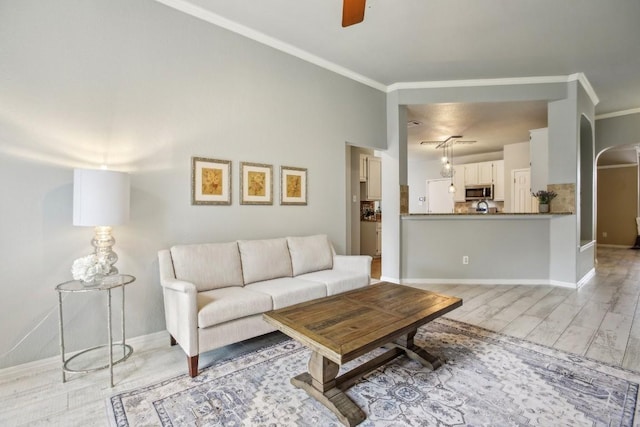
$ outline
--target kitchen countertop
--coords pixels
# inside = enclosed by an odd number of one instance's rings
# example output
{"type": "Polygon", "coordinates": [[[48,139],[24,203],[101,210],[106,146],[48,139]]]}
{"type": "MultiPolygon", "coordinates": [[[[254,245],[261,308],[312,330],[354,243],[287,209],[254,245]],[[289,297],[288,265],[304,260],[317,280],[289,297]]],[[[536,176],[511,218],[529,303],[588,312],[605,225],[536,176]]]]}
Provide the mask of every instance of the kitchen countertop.
{"type": "Polygon", "coordinates": [[[573,215],[575,213],[569,212],[535,213],[520,213],[498,212],[496,213],[436,213],[432,214],[422,213],[418,213],[401,215],[403,220],[412,220],[447,219],[458,219],[462,220],[467,219],[548,219],[559,216],[573,215]]]}

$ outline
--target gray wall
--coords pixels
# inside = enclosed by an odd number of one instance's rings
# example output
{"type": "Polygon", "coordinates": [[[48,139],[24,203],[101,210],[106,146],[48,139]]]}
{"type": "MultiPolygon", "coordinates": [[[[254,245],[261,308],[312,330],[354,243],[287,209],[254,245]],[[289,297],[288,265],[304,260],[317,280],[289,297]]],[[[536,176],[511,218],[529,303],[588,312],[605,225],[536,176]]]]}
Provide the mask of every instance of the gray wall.
{"type": "Polygon", "coordinates": [[[640,143],[640,113],[602,119],[597,119],[595,127],[595,151],[596,155],[600,153],[607,148],[626,145],[631,145],[640,143]]]}
{"type": "MultiPolygon", "coordinates": [[[[327,232],[339,252],[345,251],[348,237],[345,214],[347,169],[345,143],[376,147],[385,147],[385,94],[152,1],[101,0],[47,2],[28,0],[3,4],[0,20],[0,176],[2,187],[0,283],[4,286],[0,314],[0,368],[58,354],[55,284],[69,279],[72,260],[90,252],[91,229],[72,226],[72,168],[106,165],[132,174],[131,222],[114,230],[120,270],[135,275],[138,280],[127,289],[128,336],[137,336],[165,329],[162,302],[157,270],[156,251],[176,243],[211,242],[327,232]],[[199,156],[232,160],[233,206],[190,206],[190,157],[199,156]],[[239,206],[238,178],[240,160],[274,165],[274,206],[239,206]],[[279,167],[283,165],[308,168],[308,206],[279,206],[279,167]],[[5,354],[44,317],[44,323],[12,353],[5,354]]],[[[72,350],[105,342],[104,295],[72,295],[65,299],[68,348],[72,350]]]]}
{"type": "Polygon", "coordinates": [[[539,218],[522,216],[507,218],[497,215],[492,216],[460,217],[405,217],[402,223],[402,238],[403,252],[412,255],[403,259],[402,266],[402,278],[406,281],[439,281],[462,282],[466,281],[520,284],[536,283],[541,284],[549,282],[548,246],[549,242],[549,218],[539,218]],[[462,259],[464,255],[469,256],[469,264],[463,266],[462,259]]]}

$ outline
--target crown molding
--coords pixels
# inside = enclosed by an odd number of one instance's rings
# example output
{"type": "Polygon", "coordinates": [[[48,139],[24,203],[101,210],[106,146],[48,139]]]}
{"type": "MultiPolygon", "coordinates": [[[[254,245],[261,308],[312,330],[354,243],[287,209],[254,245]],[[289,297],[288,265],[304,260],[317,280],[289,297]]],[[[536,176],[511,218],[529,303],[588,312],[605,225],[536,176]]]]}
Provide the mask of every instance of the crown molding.
{"type": "Polygon", "coordinates": [[[458,87],[487,86],[534,84],[563,83],[574,81],[578,81],[588,94],[594,105],[599,104],[599,99],[589,81],[583,73],[577,73],[566,76],[551,76],[484,79],[437,81],[411,82],[398,82],[390,85],[386,85],[301,49],[277,39],[228,19],[193,4],[188,0],[155,0],[159,3],[248,38],[343,76],[386,93],[401,89],[416,89],[458,87]]]}
{"type": "Polygon", "coordinates": [[[631,163],[629,164],[607,165],[605,166],[597,166],[598,171],[599,170],[604,169],[608,169],[627,168],[631,168],[629,167],[637,168],[639,164],[635,163],[631,163]]]}
{"type": "Polygon", "coordinates": [[[633,109],[623,110],[621,111],[608,113],[595,116],[596,120],[605,119],[623,116],[634,114],[640,114],[640,108],[635,108],[633,109]]]}
{"type": "Polygon", "coordinates": [[[543,76],[521,77],[507,78],[485,79],[457,80],[439,81],[407,82],[399,82],[387,86],[387,92],[404,89],[424,89],[439,88],[462,87],[487,86],[497,86],[514,85],[537,84],[564,83],[574,81],[578,81],[587,93],[594,105],[599,104],[599,99],[589,81],[583,73],[577,73],[566,76],[543,76]]]}
{"type": "Polygon", "coordinates": [[[578,81],[582,86],[585,91],[590,98],[595,107],[600,101],[598,97],[586,76],[581,72],[573,74],[567,76],[567,82],[572,81],[578,81]]]}
{"type": "Polygon", "coordinates": [[[194,17],[210,23],[258,42],[333,72],[383,92],[386,91],[387,86],[348,69],[284,42],[220,16],[193,4],[186,0],[155,0],[160,3],[194,17]]]}
{"type": "Polygon", "coordinates": [[[485,86],[496,86],[511,85],[534,84],[563,83],[569,81],[567,76],[545,76],[541,77],[523,77],[507,78],[485,79],[456,80],[436,81],[406,82],[400,82],[392,84],[387,87],[387,92],[392,92],[396,90],[409,89],[426,89],[439,88],[462,87],[485,86]]]}

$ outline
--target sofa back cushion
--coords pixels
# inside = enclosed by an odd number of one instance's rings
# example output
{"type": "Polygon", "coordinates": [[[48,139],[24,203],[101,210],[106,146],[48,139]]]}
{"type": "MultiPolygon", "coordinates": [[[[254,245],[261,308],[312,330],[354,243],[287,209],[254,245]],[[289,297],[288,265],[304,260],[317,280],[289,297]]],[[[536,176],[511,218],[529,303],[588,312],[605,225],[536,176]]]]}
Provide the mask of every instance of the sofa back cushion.
{"type": "Polygon", "coordinates": [[[248,284],[260,281],[284,277],[292,277],[292,272],[291,261],[288,249],[286,238],[280,238],[278,239],[258,240],[238,241],[238,246],[240,253],[244,283],[248,284]]]}
{"type": "Polygon", "coordinates": [[[243,286],[242,268],[237,242],[227,243],[183,245],[173,246],[170,251],[173,262],[175,274],[177,279],[194,283],[199,292],[231,286],[243,286]]]}
{"type": "Polygon", "coordinates": [[[314,236],[296,237],[288,237],[287,240],[291,258],[293,272],[293,276],[321,270],[332,269],[333,265],[333,249],[326,235],[312,235],[314,236]]]}

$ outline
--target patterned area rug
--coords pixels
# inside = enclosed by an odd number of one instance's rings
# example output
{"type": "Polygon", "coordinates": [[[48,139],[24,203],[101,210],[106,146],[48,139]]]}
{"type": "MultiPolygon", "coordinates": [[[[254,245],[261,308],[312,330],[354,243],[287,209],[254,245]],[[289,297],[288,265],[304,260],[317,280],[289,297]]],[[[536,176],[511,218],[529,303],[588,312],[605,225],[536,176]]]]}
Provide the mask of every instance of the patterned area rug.
{"type": "MultiPolygon", "coordinates": [[[[403,356],[370,373],[346,392],[368,415],[362,426],[631,426],[640,419],[638,404],[639,374],[448,319],[439,319],[420,329],[415,341],[431,352],[446,359],[447,363],[434,372],[403,356]]],[[[341,425],[329,410],[289,383],[290,378],[305,371],[310,352],[292,339],[207,368],[194,379],[184,375],[145,387],[112,396],[108,401],[110,423],[119,426],[337,426],[341,425]]],[[[352,362],[342,369],[354,367],[352,362]]]]}

